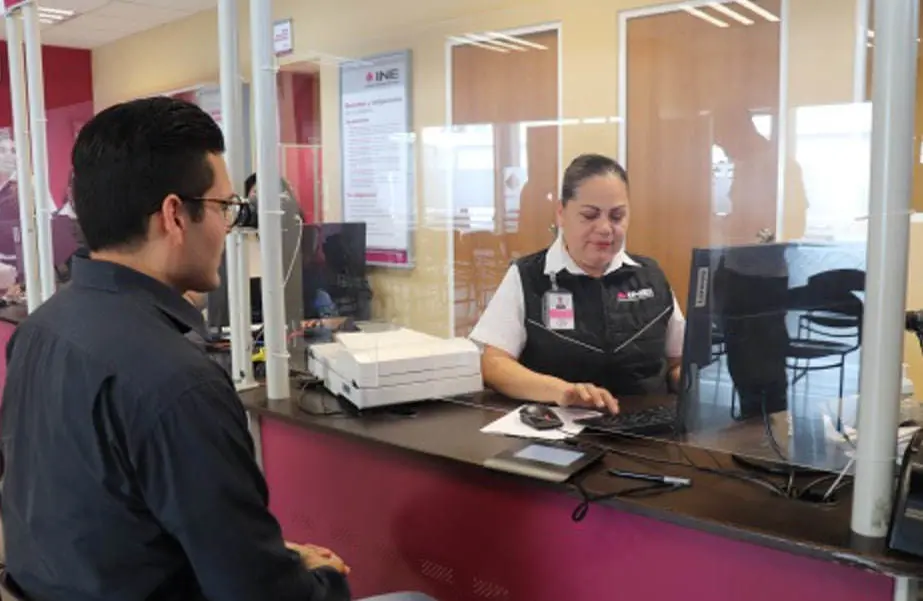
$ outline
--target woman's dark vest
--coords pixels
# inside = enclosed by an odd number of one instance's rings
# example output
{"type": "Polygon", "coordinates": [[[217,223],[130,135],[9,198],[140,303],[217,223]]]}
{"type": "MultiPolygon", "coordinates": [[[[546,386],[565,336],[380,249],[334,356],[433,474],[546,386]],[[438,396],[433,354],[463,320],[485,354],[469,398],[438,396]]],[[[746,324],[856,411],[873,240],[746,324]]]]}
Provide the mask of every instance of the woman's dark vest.
{"type": "Polygon", "coordinates": [[[524,297],[527,341],[520,358],[521,364],[534,371],[575,383],[591,383],[607,389],[615,395],[637,395],[661,393],[667,391],[667,363],[665,353],[667,327],[674,310],[673,294],[664,274],[654,260],[631,256],[640,266],[626,265],[598,279],[585,275],[575,275],[563,270],[557,274],[557,286],[573,295],[575,326],[573,330],[551,331],[545,327],[543,303],[544,294],[552,288],[551,278],[544,273],[546,250],[517,261],[524,297]]]}

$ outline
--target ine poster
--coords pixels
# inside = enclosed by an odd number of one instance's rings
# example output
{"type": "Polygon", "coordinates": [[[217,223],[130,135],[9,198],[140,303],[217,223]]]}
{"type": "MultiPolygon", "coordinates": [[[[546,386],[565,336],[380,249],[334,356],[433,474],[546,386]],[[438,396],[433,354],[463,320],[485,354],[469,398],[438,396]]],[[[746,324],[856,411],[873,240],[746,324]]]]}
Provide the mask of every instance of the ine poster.
{"type": "Polygon", "coordinates": [[[414,217],[413,136],[410,99],[411,55],[408,50],[343,63],[340,68],[341,96],[342,170],[343,176],[344,222],[366,222],[367,242],[367,260],[368,264],[395,267],[412,267],[411,239],[414,217]]]}

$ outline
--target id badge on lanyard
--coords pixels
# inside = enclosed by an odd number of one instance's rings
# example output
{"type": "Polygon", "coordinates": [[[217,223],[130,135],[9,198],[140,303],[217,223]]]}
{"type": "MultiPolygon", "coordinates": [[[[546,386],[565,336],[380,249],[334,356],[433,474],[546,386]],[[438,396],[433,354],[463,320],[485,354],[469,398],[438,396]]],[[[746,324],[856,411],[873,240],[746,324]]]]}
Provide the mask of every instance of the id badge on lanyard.
{"type": "Polygon", "coordinates": [[[552,289],[544,294],[543,301],[543,313],[545,326],[551,330],[573,330],[575,326],[575,316],[573,296],[569,291],[558,287],[556,274],[551,274],[552,289]]]}

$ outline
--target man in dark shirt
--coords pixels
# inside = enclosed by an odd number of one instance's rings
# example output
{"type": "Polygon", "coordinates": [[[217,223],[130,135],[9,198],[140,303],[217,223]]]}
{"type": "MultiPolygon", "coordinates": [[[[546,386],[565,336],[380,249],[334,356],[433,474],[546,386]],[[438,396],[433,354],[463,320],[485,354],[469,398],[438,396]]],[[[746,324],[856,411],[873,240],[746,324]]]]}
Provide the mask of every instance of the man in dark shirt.
{"type": "Polygon", "coordinates": [[[224,239],[238,207],[222,157],[224,146],[221,132],[207,113],[183,101],[158,98],[129,102],[102,111],[81,130],[73,151],[75,209],[90,255],[74,257],[72,284],[41,306],[17,330],[7,348],[8,370],[0,418],[5,468],[2,503],[8,574],[26,598],[47,601],[292,601],[349,599],[345,564],[330,551],[316,547],[284,544],[278,523],[267,509],[267,486],[256,464],[243,408],[226,373],[183,335],[191,330],[204,330],[200,313],[182,295],[183,291],[206,292],[216,287],[224,239]]]}

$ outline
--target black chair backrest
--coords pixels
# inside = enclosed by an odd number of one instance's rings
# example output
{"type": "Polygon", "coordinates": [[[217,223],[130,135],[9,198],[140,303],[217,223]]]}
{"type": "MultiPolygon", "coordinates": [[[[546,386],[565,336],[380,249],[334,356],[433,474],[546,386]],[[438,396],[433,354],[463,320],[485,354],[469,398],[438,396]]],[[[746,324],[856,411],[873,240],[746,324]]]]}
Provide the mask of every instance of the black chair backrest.
{"type": "Polygon", "coordinates": [[[834,313],[858,318],[862,318],[863,302],[856,293],[864,291],[865,283],[865,272],[853,269],[839,269],[819,273],[809,278],[805,286],[794,288],[789,291],[789,310],[795,310],[834,313]]]}

